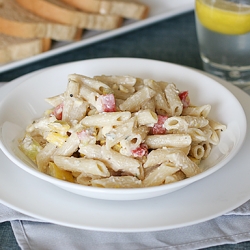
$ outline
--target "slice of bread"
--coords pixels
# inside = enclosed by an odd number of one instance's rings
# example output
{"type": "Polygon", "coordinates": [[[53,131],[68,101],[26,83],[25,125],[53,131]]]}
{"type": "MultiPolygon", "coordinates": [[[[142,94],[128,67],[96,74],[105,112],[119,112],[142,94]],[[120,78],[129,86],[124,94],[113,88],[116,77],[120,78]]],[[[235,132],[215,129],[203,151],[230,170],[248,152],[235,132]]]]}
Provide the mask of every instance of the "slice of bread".
{"type": "Polygon", "coordinates": [[[16,0],[22,7],[35,14],[48,20],[61,23],[75,26],[79,28],[97,30],[108,30],[118,28],[122,23],[122,17],[115,15],[105,15],[99,14],[87,13],[80,11],[65,3],[59,0],[16,0]]]}
{"type": "Polygon", "coordinates": [[[75,40],[81,40],[82,31],[83,30],[73,26],[65,25],[49,21],[43,18],[37,16],[21,7],[15,0],[1,0],[0,9],[0,32],[7,35],[19,37],[24,38],[50,38],[56,40],[66,40],[70,41],[75,40]]]}
{"type": "Polygon", "coordinates": [[[148,16],[149,8],[147,5],[135,1],[117,0],[62,0],[62,1],[79,9],[88,12],[106,14],[112,14],[121,16],[125,18],[132,19],[137,19],[137,20],[146,18],[148,16]]]}
{"type": "Polygon", "coordinates": [[[9,36],[2,34],[0,34],[0,64],[6,63],[10,62],[27,58],[41,53],[50,49],[51,45],[51,39],[47,38],[39,39],[41,38],[30,39],[26,39],[9,36]]]}

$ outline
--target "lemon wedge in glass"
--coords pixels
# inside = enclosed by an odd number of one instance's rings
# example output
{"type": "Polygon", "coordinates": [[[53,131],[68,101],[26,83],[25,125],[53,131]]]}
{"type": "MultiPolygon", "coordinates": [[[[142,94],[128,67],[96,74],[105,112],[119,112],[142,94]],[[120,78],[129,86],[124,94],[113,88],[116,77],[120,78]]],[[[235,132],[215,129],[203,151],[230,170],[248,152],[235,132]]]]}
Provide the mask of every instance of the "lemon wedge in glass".
{"type": "Polygon", "coordinates": [[[208,29],[219,33],[231,35],[239,35],[244,34],[250,32],[250,5],[242,5],[228,1],[220,0],[222,1],[212,1],[206,0],[200,1],[202,0],[196,0],[196,13],[199,20],[202,24],[204,26],[208,29]]]}

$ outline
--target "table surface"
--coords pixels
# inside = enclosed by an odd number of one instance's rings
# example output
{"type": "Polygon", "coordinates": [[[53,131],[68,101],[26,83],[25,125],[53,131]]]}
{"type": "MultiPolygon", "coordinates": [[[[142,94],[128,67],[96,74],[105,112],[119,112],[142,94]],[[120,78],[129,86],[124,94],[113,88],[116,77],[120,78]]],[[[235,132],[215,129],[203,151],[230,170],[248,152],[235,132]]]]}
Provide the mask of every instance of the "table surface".
{"type": "MultiPolygon", "coordinates": [[[[194,13],[192,11],[151,25],[119,36],[77,49],[23,66],[0,74],[0,82],[6,82],[33,71],[54,65],[75,61],[95,58],[118,57],[128,57],[152,59],[169,62],[191,67],[198,69],[202,69],[202,63],[199,56],[199,50],[196,35],[194,13]]],[[[0,223],[0,249],[5,250],[20,249],[16,242],[9,222],[0,223]]],[[[215,250],[220,249],[226,250],[235,249],[250,249],[250,241],[237,244],[210,247],[205,249],[215,250]]]]}

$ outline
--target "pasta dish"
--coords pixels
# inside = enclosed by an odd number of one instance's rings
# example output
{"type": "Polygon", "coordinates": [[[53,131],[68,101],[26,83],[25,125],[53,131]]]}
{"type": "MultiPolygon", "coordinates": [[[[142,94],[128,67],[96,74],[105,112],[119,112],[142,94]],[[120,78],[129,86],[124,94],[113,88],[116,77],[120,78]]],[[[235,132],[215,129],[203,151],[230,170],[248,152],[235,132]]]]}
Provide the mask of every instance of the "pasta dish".
{"type": "Polygon", "coordinates": [[[174,83],[139,78],[131,76],[103,75],[91,77],[72,73],[68,78],[68,83],[65,92],[53,97],[49,97],[45,100],[51,105],[51,109],[45,111],[43,116],[35,121],[26,128],[25,135],[20,141],[19,147],[36,165],[38,170],[53,177],[63,180],[84,185],[107,188],[137,188],[155,186],[167,184],[182,180],[196,175],[201,172],[199,165],[201,161],[209,156],[211,149],[220,142],[220,133],[226,129],[226,125],[208,118],[212,105],[206,104],[197,107],[190,100],[188,90],[180,91],[174,83]]]}

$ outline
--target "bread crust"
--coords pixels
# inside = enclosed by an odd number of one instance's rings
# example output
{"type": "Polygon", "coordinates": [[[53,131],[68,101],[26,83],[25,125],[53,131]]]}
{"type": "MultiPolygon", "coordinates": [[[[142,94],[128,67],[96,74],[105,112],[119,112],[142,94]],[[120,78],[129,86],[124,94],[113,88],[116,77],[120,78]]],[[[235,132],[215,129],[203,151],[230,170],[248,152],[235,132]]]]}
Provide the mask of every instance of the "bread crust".
{"type": "Polygon", "coordinates": [[[26,39],[14,37],[2,34],[0,34],[0,62],[1,64],[23,59],[36,55],[37,55],[50,49],[51,47],[51,39],[47,38],[39,39],[41,38],[30,39],[26,39]]]}
{"type": "Polygon", "coordinates": [[[137,20],[146,18],[147,17],[149,12],[149,8],[147,5],[137,2],[133,1],[119,0],[69,0],[61,0],[64,2],[81,10],[94,13],[108,14],[112,14],[121,16],[125,18],[133,19],[137,19],[137,20]]]}
{"type": "Polygon", "coordinates": [[[80,40],[82,35],[82,29],[72,26],[51,22],[47,20],[37,16],[29,12],[18,5],[15,0],[4,0],[0,6],[0,32],[7,35],[19,37],[24,38],[50,38],[56,40],[66,40],[71,41],[76,40],[80,40]]]}
{"type": "Polygon", "coordinates": [[[48,20],[64,24],[71,25],[84,29],[103,30],[109,30],[117,28],[121,26],[123,19],[122,17],[115,15],[107,15],[88,13],[76,10],[76,9],[65,4],[61,1],[57,0],[16,0],[22,7],[35,14],[48,20]]]}

